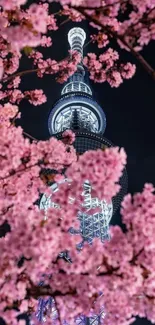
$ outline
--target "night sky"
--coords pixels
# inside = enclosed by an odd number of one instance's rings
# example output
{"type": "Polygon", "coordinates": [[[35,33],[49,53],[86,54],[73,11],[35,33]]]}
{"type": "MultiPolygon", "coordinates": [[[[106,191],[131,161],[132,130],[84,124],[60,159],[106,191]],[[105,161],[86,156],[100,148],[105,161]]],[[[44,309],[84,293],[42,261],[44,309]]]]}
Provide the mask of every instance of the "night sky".
{"type": "MultiPolygon", "coordinates": [[[[128,192],[133,193],[138,191],[142,191],[145,182],[151,182],[155,184],[155,127],[155,82],[151,78],[127,51],[119,50],[121,62],[129,61],[137,64],[137,72],[134,78],[126,81],[118,88],[111,88],[107,83],[103,84],[99,84],[89,81],[94,97],[99,103],[105,112],[107,119],[107,128],[104,136],[120,147],[124,147],[128,156],[127,170],[129,181],[128,192]]],[[[47,98],[47,103],[41,106],[35,107],[31,105],[26,101],[21,102],[20,106],[22,114],[21,124],[26,132],[30,134],[35,138],[44,140],[49,137],[47,122],[49,113],[55,101],[59,98],[62,86],[55,81],[53,76],[46,76],[40,80],[34,73],[23,77],[21,86],[22,90],[39,89],[43,88],[47,98]]],[[[89,35],[95,31],[87,22],[79,23],[73,23],[69,22],[61,26],[59,30],[55,32],[51,32],[53,43],[52,47],[44,50],[46,58],[50,57],[54,59],[59,60],[67,56],[67,52],[69,47],[67,40],[67,34],[70,28],[77,26],[84,28],[87,34],[87,43],[89,40],[89,35]]],[[[155,46],[153,42],[141,53],[155,69],[155,46]]],[[[85,54],[93,51],[97,54],[103,53],[103,49],[98,50],[96,46],[89,44],[85,49],[85,54]]],[[[30,61],[25,56],[22,60],[20,70],[25,70],[31,67],[30,61]]],[[[122,224],[119,212],[113,218],[112,224],[122,224]]],[[[137,319],[134,325],[146,325],[151,323],[143,319],[137,319]]],[[[117,50],[117,45],[114,41],[113,45],[117,50]]]]}

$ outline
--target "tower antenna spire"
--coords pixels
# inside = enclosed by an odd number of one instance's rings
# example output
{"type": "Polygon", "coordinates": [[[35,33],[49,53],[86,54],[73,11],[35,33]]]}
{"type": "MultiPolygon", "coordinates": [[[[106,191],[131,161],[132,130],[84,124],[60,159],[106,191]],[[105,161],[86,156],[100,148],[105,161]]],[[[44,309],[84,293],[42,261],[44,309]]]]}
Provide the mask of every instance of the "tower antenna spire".
{"type": "Polygon", "coordinates": [[[69,31],[68,36],[68,41],[70,45],[71,50],[75,50],[79,52],[83,58],[83,46],[86,39],[86,35],[85,31],[81,28],[77,27],[74,28],[73,28],[69,31]]]}
{"type": "Polygon", "coordinates": [[[67,83],[63,88],[61,94],[62,95],[67,94],[71,92],[81,92],[85,93],[89,95],[92,95],[92,92],[90,88],[84,79],[85,75],[85,69],[84,69],[82,61],[83,57],[83,47],[86,39],[86,35],[85,31],[81,28],[80,27],[76,27],[71,29],[70,29],[68,33],[68,40],[70,47],[71,50],[76,51],[81,54],[81,61],[78,65],[77,67],[77,71],[70,77],[67,83]]]}

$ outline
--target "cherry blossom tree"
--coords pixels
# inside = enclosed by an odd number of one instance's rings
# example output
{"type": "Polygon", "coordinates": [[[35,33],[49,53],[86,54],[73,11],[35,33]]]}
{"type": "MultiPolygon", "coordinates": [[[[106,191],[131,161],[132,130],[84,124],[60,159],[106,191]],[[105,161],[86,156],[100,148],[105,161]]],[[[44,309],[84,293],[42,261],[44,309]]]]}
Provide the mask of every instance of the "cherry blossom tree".
{"type": "Polygon", "coordinates": [[[143,191],[134,195],[133,199],[129,194],[124,198],[121,209],[122,219],[126,227],[125,234],[119,226],[111,227],[111,241],[103,245],[99,240],[94,241],[93,246],[85,245],[81,254],[77,253],[76,246],[80,236],[72,236],[67,232],[70,227],[79,225],[75,216],[78,210],[82,185],[85,179],[89,179],[93,187],[94,195],[104,197],[108,201],[119,192],[118,182],[126,163],[126,155],[123,148],[113,148],[87,152],[78,157],[73,147],[74,135],[71,131],[64,133],[62,141],[52,138],[47,141],[31,141],[26,137],[22,128],[15,126],[15,120],[20,117],[18,105],[25,98],[34,105],[39,105],[47,101],[42,89],[28,90],[22,93],[20,89],[21,78],[33,72],[41,79],[45,74],[55,75],[56,81],[63,83],[76,71],[77,65],[81,59],[78,53],[72,52],[60,62],[50,58],[46,59],[38,48],[52,46],[51,31],[55,32],[59,27],[57,16],[77,22],[87,19],[94,28],[94,33],[90,39],[104,52],[99,56],[89,52],[83,61],[90,73],[90,78],[96,82],[107,82],[113,87],[117,87],[126,79],[132,78],[137,67],[129,62],[121,62],[121,56],[110,44],[114,38],[121,49],[128,51],[137,59],[154,80],[155,71],[142,56],[141,51],[155,36],[155,0],[114,0],[96,1],[88,0],[60,0],[60,10],[56,13],[50,11],[53,1],[43,1],[29,4],[26,0],[0,0],[1,11],[0,16],[0,70],[1,86],[0,97],[2,102],[0,111],[0,226],[8,225],[8,231],[0,240],[1,259],[0,264],[0,315],[8,325],[16,325],[18,315],[24,312],[30,314],[37,308],[38,297],[54,297],[58,314],[58,324],[65,320],[74,325],[73,318],[80,314],[88,315],[93,309],[97,314],[104,303],[106,311],[105,325],[127,325],[132,323],[137,315],[148,318],[151,322],[155,322],[155,190],[151,184],[145,184],[143,191]],[[49,189],[44,180],[43,169],[54,169],[57,173],[55,177],[52,173],[53,180],[59,181],[65,168],[65,176],[72,180],[71,184],[63,183],[55,197],[56,202],[61,205],[61,209],[56,211],[52,208],[47,211],[49,217],[45,220],[36,202],[41,193],[49,193],[49,189]],[[19,71],[23,50],[27,55],[34,69],[19,71]],[[67,263],[58,256],[65,249],[71,256],[72,263],[67,263]],[[38,282],[43,274],[47,274],[43,286],[38,286],[38,282]],[[77,198],[72,206],[68,200],[69,196],[77,198]],[[100,290],[105,293],[97,300],[100,290]],[[95,166],[98,161],[98,170],[95,166]]]}

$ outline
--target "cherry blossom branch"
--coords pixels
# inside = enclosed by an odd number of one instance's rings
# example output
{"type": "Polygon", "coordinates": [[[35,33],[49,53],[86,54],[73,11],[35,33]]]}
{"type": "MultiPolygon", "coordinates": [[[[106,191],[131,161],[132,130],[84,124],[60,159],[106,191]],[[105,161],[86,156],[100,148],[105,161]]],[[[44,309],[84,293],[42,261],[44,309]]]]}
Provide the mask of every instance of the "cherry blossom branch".
{"type": "Polygon", "coordinates": [[[14,125],[14,123],[19,114],[19,109],[13,118],[11,122],[9,127],[12,127],[10,126],[14,125]]]}
{"type": "Polygon", "coordinates": [[[154,296],[150,296],[146,294],[145,293],[145,297],[146,297],[150,300],[154,300],[154,296]]]}
{"type": "Polygon", "coordinates": [[[41,296],[50,296],[54,298],[58,296],[75,295],[77,294],[76,290],[72,290],[64,293],[58,290],[54,291],[49,287],[47,286],[38,286],[32,285],[34,286],[30,286],[32,287],[27,289],[28,296],[32,297],[36,299],[40,297],[41,296]]]}
{"type": "MultiPolygon", "coordinates": [[[[31,168],[36,167],[34,166],[39,166],[39,165],[38,161],[36,164],[29,166],[17,171],[13,172],[13,173],[6,176],[2,178],[0,176],[0,181],[3,181],[7,179],[20,173],[24,173],[23,172],[30,169],[31,168]]],[[[63,168],[66,168],[70,166],[71,165],[63,165],[63,168]]],[[[56,163],[57,165],[61,165],[62,164],[56,163]]]]}
{"type": "MultiPolygon", "coordinates": [[[[104,264],[107,268],[108,270],[106,272],[102,272],[97,275],[98,276],[112,275],[113,274],[119,270],[119,267],[114,268],[114,267],[109,266],[106,262],[106,260],[104,260],[104,264]]],[[[130,264],[134,265],[136,261],[139,256],[144,250],[144,248],[143,248],[134,256],[133,257],[131,261],[130,262],[129,260],[130,264]]],[[[114,274],[116,275],[118,276],[118,274],[117,273],[114,274]]],[[[120,276],[122,275],[119,275],[119,277],[120,276]]],[[[99,268],[98,269],[99,271],[99,268]]]]}
{"type": "Polygon", "coordinates": [[[115,274],[113,273],[119,270],[119,267],[115,268],[111,267],[109,267],[109,270],[105,272],[102,272],[96,275],[100,277],[101,276],[102,276],[110,275],[115,274]]]}
{"type": "Polygon", "coordinates": [[[21,173],[32,168],[36,166],[38,166],[38,162],[30,166],[23,168],[20,170],[14,171],[10,174],[4,177],[0,177],[0,181],[6,180],[7,179],[18,174],[19,173],[21,173]]]}
{"type": "Polygon", "coordinates": [[[132,259],[130,262],[131,264],[135,264],[135,262],[139,256],[144,250],[144,248],[142,248],[132,259]]]}
{"type": "Polygon", "coordinates": [[[54,15],[52,16],[61,15],[61,12],[63,11],[60,10],[58,11],[52,14],[54,15]]]}
{"type": "Polygon", "coordinates": [[[125,36],[127,36],[130,31],[132,31],[132,30],[137,24],[145,22],[144,21],[145,17],[150,15],[155,9],[154,7],[152,8],[147,12],[145,12],[141,18],[137,21],[129,26],[126,31],[124,35],[125,36]]]}
{"type": "Polygon", "coordinates": [[[127,3],[127,1],[125,0],[120,2],[120,0],[119,0],[115,2],[110,4],[104,5],[102,5],[97,7],[93,6],[95,7],[90,6],[92,7],[86,6],[88,7],[84,6],[78,6],[77,9],[92,10],[97,10],[95,11],[101,10],[99,11],[104,10],[105,10],[109,8],[109,7],[113,7],[114,5],[121,4],[121,5],[125,3],[127,3]]]}
{"type": "Polygon", "coordinates": [[[58,305],[56,299],[53,301],[55,301],[56,311],[57,309],[58,320],[60,325],[62,324],[60,311],[59,310],[58,305]]]}
{"type": "MultiPolygon", "coordinates": [[[[42,70],[45,70],[46,73],[46,69],[44,68],[37,68],[35,69],[30,69],[18,72],[10,76],[8,76],[2,79],[1,82],[1,83],[10,81],[11,80],[19,76],[19,77],[32,73],[36,73],[42,70]]],[[[66,58],[59,61],[53,64],[53,66],[60,63],[66,59],[66,60],[70,58],[70,56],[67,56],[66,58]]],[[[87,42],[84,46],[84,48],[88,46],[89,44],[93,42],[92,38],[91,40],[87,42]]],[[[61,25],[64,23],[68,22],[69,21],[68,17],[61,25]]],[[[48,71],[48,68],[47,69],[48,71]]]]}
{"type": "Polygon", "coordinates": [[[25,135],[36,142],[40,141],[38,140],[26,132],[24,130],[23,133],[25,135]]]}
{"type": "Polygon", "coordinates": [[[65,19],[63,22],[61,22],[59,26],[61,27],[61,26],[70,21],[70,18],[65,19]]]}
{"type": "MultiPolygon", "coordinates": [[[[42,163],[36,162],[38,163],[33,164],[33,165],[23,168],[20,170],[14,171],[10,174],[4,177],[0,177],[0,181],[6,180],[7,179],[18,174],[19,173],[23,173],[23,172],[32,168],[36,166],[41,166],[42,163]]],[[[64,163],[63,168],[66,168],[70,166],[71,165],[65,165],[64,163]]],[[[61,165],[63,164],[57,163],[54,164],[61,165]]]]}
{"type": "Polygon", "coordinates": [[[150,65],[143,57],[140,53],[135,51],[131,45],[124,39],[124,36],[118,35],[115,31],[111,30],[108,26],[104,26],[97,18],[88,14],[84,9],[77,7],[70,6],[70,8],[77,10],[80,13],[91,22],[101,27],[104,32],[108,32],[106,33],[111,37],[115,38],[115,39],[120,41],[129,49],[132,54],[143,67],[151,77],[155,80],[155,71],[150,65]]]}
{"type": "Polygon", "coordinates": [[[6,82],[11,80],[19,76],[22,76],[30,73],[37,72],[41,70],[41,68],[35,68],[37,69],[32,69],[21,71],[16,73],[1,80],[1,82],[6,82]]]}
{"type": "Polygon", "coordinates": [[[91,39],[82,47],[85,48],[89,45],[89,44],[93,42],[93,39],[91,39]]]}
{"type": "MultiPolygon", "coordinates": [[[[46,72],[46,70],[48,70],[48,68],[46,69],[44,68],[37,68],[35,69],[30,69],[18,72],[12,75],[1,80],[1,82],[7,82],[19,76],[21,77],[21,76],[32,73],[38,72],[42,70],[46,72]]],[[[52,66],[56,65],[60,63],[66,59],[69,59],[70,57],[71,56],[67,56],[66,58],[59,61],[55,63],[54,62],[52,66]]]]}

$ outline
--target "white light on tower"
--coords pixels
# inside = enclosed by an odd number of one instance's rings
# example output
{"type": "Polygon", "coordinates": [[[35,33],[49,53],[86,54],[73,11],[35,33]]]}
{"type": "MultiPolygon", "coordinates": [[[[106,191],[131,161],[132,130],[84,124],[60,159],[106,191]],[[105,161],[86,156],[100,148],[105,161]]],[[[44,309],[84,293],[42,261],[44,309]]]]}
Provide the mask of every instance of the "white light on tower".
{"type": "Polygon", "coordinates": [[[86,38],[86,34],[84,30],[82,28],[76,27],[74,28],[73,28],[69,31],[68,36],[68,41],[70,45],[71,49],[71,50],[75,50],[81,53],[82,56],[83,54],[83,46],[86,38]]]}

